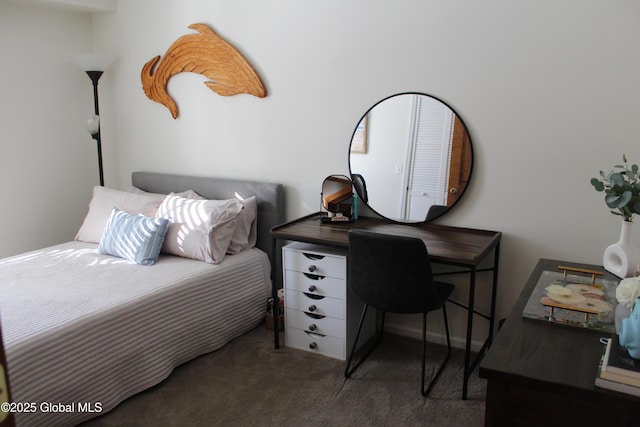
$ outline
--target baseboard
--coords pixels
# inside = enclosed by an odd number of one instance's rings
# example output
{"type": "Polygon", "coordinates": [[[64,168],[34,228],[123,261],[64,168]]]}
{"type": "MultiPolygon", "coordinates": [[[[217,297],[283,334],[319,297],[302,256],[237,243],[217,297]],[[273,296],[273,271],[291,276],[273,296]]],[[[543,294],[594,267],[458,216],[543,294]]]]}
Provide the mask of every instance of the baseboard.
{"type": "MultiPolygon", "coordinates": [[[[405,324],[400,324],[387,320],[385,323],[385,332],[387,332],[419,340],[422,340],[422,329],[411,327],[405,324]]],[[[427,342],[434,342],[439,344],[446,345],[446,336],[442,333],[434,333],[427,331],[427,342]]],[[[451,336],[451,343],[452,347],[460,349],[465,349],[466,342],[466,338],[451,336]]],[[[472,340],[471,345],[471,350],[474,352],[478,352],[482,347],[483,343],[478,341],[472,340]]]]}

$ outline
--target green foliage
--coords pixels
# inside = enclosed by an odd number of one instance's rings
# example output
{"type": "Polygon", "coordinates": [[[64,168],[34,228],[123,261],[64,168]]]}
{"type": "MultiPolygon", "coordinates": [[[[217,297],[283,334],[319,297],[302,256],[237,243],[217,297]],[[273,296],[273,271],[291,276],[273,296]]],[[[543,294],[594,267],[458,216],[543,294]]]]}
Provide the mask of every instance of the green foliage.
{"type": "Polygon", "coordinates": [[[632,164],[630,169],[626,157],[623,153],[623,165],[615,165],[614,170],[606,174],[600,170],[600,178],[592,178],[591,183],[597,192],[605,192],[605,202],[613,214],[623,216],[624,220],[631,222],[635,214],[640,213],[640,170],[637,164],[632,164]]]}

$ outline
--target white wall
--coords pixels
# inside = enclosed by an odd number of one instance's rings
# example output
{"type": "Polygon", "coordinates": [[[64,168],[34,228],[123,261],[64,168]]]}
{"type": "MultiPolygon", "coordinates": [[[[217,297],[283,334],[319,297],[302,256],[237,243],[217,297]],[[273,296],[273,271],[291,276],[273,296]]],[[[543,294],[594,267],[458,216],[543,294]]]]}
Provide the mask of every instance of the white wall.
{"type": "Polygon", "coordinates": [[[0,180],[4,196],[0,211],[0,257],[14,254],[73,239],[87,208],[92,186],[98,183],[96,144],[85,131],[84,121],[93,111],[91,81],[70,59],[73,55],[91,50],[93,43],[92,19],[90,15],[55,11],[0,2],[0,51],[3,55],[0,70],[0,180]]]}
{"type": "MultiPolygon", "coordinates": [[[[133,0],[119,1],[117,13],[94,14],[95,49],[115,54],[118,59],[100,81],[107,185],[125,186],[133,170],[144,170],[266,179],[283,182],[287,188],[287,216],[291,219],[318,209],[321,180],[331,173],[348,173],[347,149],[352,130],[363,113],[378,100],[398,92],[419,91],[439,97],[457,110],[470,130],[476,156],[472,182],[459,206],[439,222],[452,225],[500,230],[504,233],[500,274],[499,316],[506,315],[539,257],[600,264],[604,247],[618,238],[620,224],[588,182],[599,170],[617,164],[623,152],[640,163],[636,122],[640,116],[640,4],[631,0],[612,2],[581,0],[517,2],[506,0],[404,0],[400,2],[264,0],[133,0]],[[162,55],[175,39],[190,32],[186,26],[198,22],[206,23],[242,51],[263,78],[269,94],[263,100],[245,94],[225,99],[206,89],[200,76],[184,74],[174,77],[168,86],[181,111],[176,121],[163,106],[149,101],[141,90],[140,69],[153,55],[162,55]]],[[[48,161],[33,161],[36,150],[15,159],[27,168],[51,168],[48,161]]],[[[23,92],[42,75],[35,72],[33,78],[16,78],[23,92]]],[[[455,335],[464,336],[462,313],[455,311],[455,335]]],[[[50,103],[60,98],[54,90],[45,93],[50,103]]],[[[32,144],[38,137],[12,132],[32,144]]],[[[10,178],[26,179],[14,166],[10,178]]],[[[24,24],[10,33],[30,34],[24,24]]],[[[31,56],[16,52],[21,61],[32,62],[31,56]]],[[[56,73],[56,85],[71,70],[56,73]]],[[[47,125],[44,137],[60,130],[47,125]]],[[[464,299],[464,286],[461,282],[457,293],[464,299]]],[[[36,215],[20,206],[23,216],[36,215]]],[[[86,171],[78,170],[76,175],[86,177],[86,171]]],[[[17,118],[30,115],[27,108],[17,118]]],[[[480,286],[489,287],[484,276],[480,286]]]]}

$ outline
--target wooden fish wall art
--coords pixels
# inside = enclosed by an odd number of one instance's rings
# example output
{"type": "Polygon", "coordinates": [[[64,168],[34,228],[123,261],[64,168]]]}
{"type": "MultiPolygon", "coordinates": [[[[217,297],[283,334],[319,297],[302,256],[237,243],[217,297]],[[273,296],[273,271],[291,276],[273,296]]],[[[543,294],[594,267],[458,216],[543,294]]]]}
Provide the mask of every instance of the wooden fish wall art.
{"type": "Polygon", "coordinates": [[[203,83],[218,95],[229,96],[243,93],[250,94],[263,99],[266,95],[266,91],[258,75],[245,58],[232,46],[218,35],[207,25],[198,23],[187,27],[194,30],[198,33],[182,36],[172,43],[163,58],[156,56],[145,64],[142,69],[141,78],[143,89],[148,98],[167,107],[175,120],[178,116],[178,107],[167,91],[168,82],[171,77],[182,72],[191,72],[203,75],[209,79],[203,83]]]}

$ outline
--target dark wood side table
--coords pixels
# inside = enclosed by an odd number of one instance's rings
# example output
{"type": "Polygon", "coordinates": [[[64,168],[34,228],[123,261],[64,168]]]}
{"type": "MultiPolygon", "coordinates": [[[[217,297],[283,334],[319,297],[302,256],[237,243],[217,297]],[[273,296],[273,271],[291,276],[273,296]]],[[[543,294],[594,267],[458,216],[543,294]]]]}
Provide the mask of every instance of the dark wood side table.
{"type": "MultiPolygon", "coordinates": [[[[596,387],[595,379],[604,347],[598,340],[602,337],[611,338],[611,333],[570,326],[522,317],[522,312],[543,271],[556,271],[560,265],[603,271],[603,267],[545,259],[541,259],[538,263],[511,312],[479,367],[480,376],[488,379],[485,419],[485,426],[633,426],[640,425],[640,398],[596,387]]],[[[610,280],[620,280],[606,272],[602,278],[610,280]]]]}
{"type": "MultiPolygon", "coordinates": [[[[459,267],[453,274],[464,273],[469,275],[469,291],[467,325],[462,399],[467,399],[467,388],[469,376],[492,341],[495,322],[495,313],[501,232],[455,227],[428,223],[414,224],[400,224],[380,218],[360,217],[355,223],[322,223],[320,219],[323,213],[315,213],[275,227],[271,230],[273,250],[275,254],[279,240],[289,240],[343,248],[348,248],[348,232],[352,229],[361,229],[381,233],[421,238],[425,242],[432,262],[459,267]],[[492,272],[492,285],[490,314],[484,317],[490,321],[489,333],[481,349],[473,360],[471,360],[471,345],[474,314],[479,314],[474,310],[476,274],[482,271],[492,272]],[[480,263],[491,254],[493,252],[493,264],[486,268],[480,268],[480,263]]],[[[272,271],[275,276],[282,273],[275,256],[272,260],[272,271]]],[[[279,334],[274,327],[274,347],[279,349],[279,334]]],[[[277,297],[278,280],[273,280],[273,298],[277,297]]]]}

